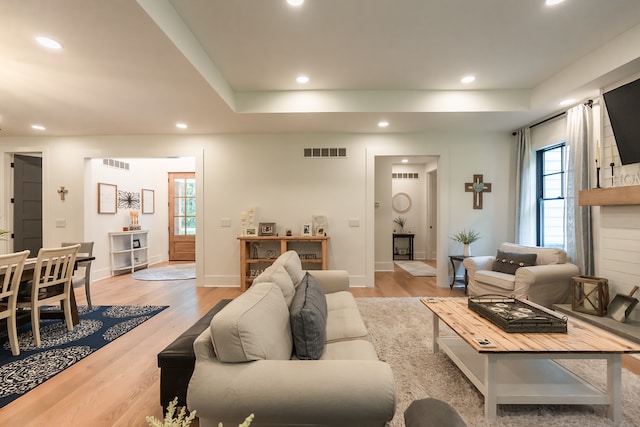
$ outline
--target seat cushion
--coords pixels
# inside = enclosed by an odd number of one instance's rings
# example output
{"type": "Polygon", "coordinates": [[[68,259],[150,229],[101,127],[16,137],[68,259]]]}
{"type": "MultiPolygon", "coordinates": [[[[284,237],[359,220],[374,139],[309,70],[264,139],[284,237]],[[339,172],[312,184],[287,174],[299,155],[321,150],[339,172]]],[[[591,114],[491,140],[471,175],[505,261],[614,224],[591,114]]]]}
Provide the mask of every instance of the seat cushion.
{"type": "Polygon", "coordinates": [[[475,273],[474,280],[479,283],[486,284],[509,291],[514,290],[515,286],[515,276],[510,274],[499,272],[486,270],[482,270],[475,273]]]}
{"type": "Polygon", "coordinates": [[[322,356],[322,360],[379,360],[375,349],[372,343],[363,339],[355,339],[352,340],[328,343],[322,356]]]}
{"type": "Polygon", "coordinates": [[[327,302],[323,291],[315,278],[311,274],[307,273],[296,287],[296,291],[290,309],[290,320],[294,346],[295,354],[298,359],[316,360],[320,358],[324,350],[327,333],[327,302]]]}
{"type": "Polygon", "coordinates": [[[290,306],[295,290],[294,285],[289,274],[283,265],[271,265],[253,280],[253,284],[267,282],[271,282],[276,284],[280,287],[288,307],[290,306]]]}
{"type": "Polygon", "coordinates": [[[293,347],[289,319],[289,311],[280,287],[273,283],[265,282],[252,285],[247,291],[232,301],[212,319],[210,327],[212,341],[217,358],[222,362],[242,362],[265,359],[270,360],[286,360],[290,359],[293,347]]]}
{"type": "Polygon", "coordinates": [[[515,275],[516,270],[521,267],[535,265],[537,256],[537,253],[526,253],[506,252],[501,250],[497,250],[496,258],[491,269],[494,271],[515,275]]]}

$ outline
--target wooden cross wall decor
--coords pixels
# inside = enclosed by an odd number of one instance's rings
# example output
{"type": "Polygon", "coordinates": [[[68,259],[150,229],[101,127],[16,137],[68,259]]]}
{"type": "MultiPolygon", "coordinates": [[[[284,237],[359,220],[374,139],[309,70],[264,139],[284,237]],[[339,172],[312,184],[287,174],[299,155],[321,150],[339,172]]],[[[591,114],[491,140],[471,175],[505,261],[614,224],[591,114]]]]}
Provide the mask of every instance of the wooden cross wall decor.
{"type": "Polygon", "coordinates": [[[60,196],[61,200],[65,201],[65,196],[68,192],[68,190],[63,186],[62,185],[58,191],[57,189],[57,191],[60,196]]]}
{"type": "Polygon", "coordinates": [[[483,174],[474,174],[473,177],[473,182],[469,183],[465,183],[465,192],[473,192],[473,209],[483,209],[483,193],[487,192],[491,192],[491,183],[483,183],[483,174]]]}

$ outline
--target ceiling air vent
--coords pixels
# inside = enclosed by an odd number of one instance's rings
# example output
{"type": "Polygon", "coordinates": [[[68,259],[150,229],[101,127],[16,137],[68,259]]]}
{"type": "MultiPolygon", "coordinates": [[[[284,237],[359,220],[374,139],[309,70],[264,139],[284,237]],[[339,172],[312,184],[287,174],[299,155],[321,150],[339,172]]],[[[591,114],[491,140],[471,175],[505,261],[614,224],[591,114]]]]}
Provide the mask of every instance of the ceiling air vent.
{"type": "Polygon", "coordinates": [[[347,158],[347,148],[304,148],[304,158],[347,158]]]}
{"type": "Polygon", "coordinates": [[[107,158],[103,159],[103,165],[129,171],[130,169],[130,165],[129,163],[113,159],[105,159],[107,158]]]}
{"type": "Polygon", "coordinates": [[[392,173],[392,179],[417,179],[419,178],[419,174],[417,173],[392,173]]]}

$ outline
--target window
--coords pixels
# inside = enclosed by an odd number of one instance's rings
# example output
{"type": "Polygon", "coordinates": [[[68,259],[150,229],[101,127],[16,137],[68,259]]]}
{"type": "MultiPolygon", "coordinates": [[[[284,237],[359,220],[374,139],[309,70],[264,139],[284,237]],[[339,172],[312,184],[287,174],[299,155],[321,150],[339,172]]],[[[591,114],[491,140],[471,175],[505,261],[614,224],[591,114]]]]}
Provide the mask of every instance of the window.
{"type": "Polygon", "coordinates": [[[564,223],[565,211],[565,145],[563,143],[537,151],[537,242],[538,246],[565,248],[565,227],[564,223]]]}
{"type": "Polygon", "coordinates": [[[178,236],[185,235],[196,235],[196,217],[195,178],[189,178],[175,177],[173,184],[173,202],[174,210],[173,214],[174,222],[174,235],[178,236]]]}

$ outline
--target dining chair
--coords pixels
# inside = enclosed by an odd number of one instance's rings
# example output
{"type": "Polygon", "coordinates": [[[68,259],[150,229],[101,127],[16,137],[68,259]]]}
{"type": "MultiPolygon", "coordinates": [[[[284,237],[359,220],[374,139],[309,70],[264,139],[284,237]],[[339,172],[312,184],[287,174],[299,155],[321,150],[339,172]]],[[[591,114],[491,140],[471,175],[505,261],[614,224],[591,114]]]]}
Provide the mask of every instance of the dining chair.
{"type": "Polygon", "coordinates": [[[31,251],[26,250],[21,252],[3,255],[0,255],[0,319],[7,319],[7,331],[11,350],[13,355],[18,356],[20,352],[18,340],[17,336],[16,307],[18,292],[26,259],[31,251]]]}
{"type": "Polygon", "coordinates": [[[21,294],[16,305],[21,308],[31,308],[31,322],[34,339],[37,347],[41,346],[40,327],[40,307],[50,305],[54,303],[59,303],[64,311],[64,316],[68,332],[74,329],[71,308],[71,281],[74,269],[75,259],[81,244],[77,244],[72,246],[56,248],[40,248],[34,269],[34,279],[26,287],[29,293],[21,294]]]}
{"type": "MultiPolygon", "coordinates": [[[[82,275],[75,274],[72,279],[72,284],[74,288],[79,287],[84,285],[88,308],[91,309],[92,305],[90,292],[91,274],[91,265],[92,261],[83,261],[77,263],[76,267],[80,270],[81,268],[84,270],[82,275]]],[[[94,242],[63,242],[60,246],[65,247],[80,244],[77,256],[85,255],[90,257],[93,256],[93,252],[94,242]]]]}

